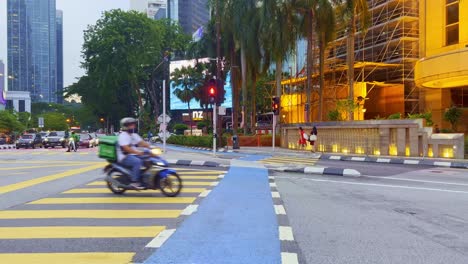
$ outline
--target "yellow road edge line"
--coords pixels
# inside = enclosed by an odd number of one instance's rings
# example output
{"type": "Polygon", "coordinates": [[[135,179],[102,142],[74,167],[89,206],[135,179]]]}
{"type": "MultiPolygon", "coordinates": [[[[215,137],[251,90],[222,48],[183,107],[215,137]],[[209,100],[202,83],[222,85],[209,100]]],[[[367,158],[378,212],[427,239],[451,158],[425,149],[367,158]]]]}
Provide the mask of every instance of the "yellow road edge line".
{"type": "Polygon", "coordinates": [[[171,204],[189,204],[194,202],[196,198],[194,197],[75,197],[71,198],[48,198],[40,199],[27,204],[164,204],[162,203],[171,204]]]}
{"type": "Polygon", "coordinates": [[[107,252],[85,252],[83,253],[0,253],[0,258],[3,263],[28,264],[34,263],[35,264],[45,264],[58,263],[77,264],[126,264],[131,262],[135,254],[136,253],[130,252],[109,253],[107,252]]]}
{"type": "MultiPolygon", "coordinates": [[[[28,166],[20,167],[16,167],[0,168],[0,171],[11,170],[31,169],[39,168],[60,167],[79,166],[86,165],[88,164],[79,163],[75,163],[73,164],[59,164],[51,165],[53,164],[44,165],[28,166]]],[[[46,162],[45,160],[44,162],[46,162]]]]}
{"type": "MultiPolygon", "coordinates": [[[[109,189],[105,188],[75,188],[77,189],[73,189],[63,192],[61,193],[63,194],[108,194],[112,192],[109,189]]],[[[180,193],[200,193],[206,190],[205,188],[183,188],[180,193]]],[[[160,193],[160,191],[158,190],[144,190],[140,192],[143,193],[160,193]]]]}
{"type": "MultiPolygon", "coordinates": [[[[202,181],[204,182],[190,181],[184,181],[182,182],[183,186],[209,186],[213,183],[212,182],[202,181]]],[[[102,181],[96,181],[94,182],[88,183],[87,186],[105,186],[106,184],[106,182],[102,181]]]]}
{"type": "Polygon", "coordinates": [[[104,163],[100,163],[98,164],[82,168],[70,170],[68,171],[42,177],[13,184],[0,187],[0,194],[3,194],[21,189],[33,186],[39,184],[67,177],[86,172],[94,170],[102,167],[106,164],[104,163]]]}
{"type": "Polygon", "coordinates": [[[0,219],[52,219],[61,218],[84,219],[82,218],[91,219],[120,219],[153,218],[175,218],[179,217],[182,210],[12,210],[10,211],[0,211],[0,219]]]}
{"type": "Polygon", "coordinates": [[[48,226],[44,227],[0,227],[0,239],[42,239],[65,238],[141,238],[153,238],[166,228],[163,226],[51,226],[53,227],[48,226]]]}

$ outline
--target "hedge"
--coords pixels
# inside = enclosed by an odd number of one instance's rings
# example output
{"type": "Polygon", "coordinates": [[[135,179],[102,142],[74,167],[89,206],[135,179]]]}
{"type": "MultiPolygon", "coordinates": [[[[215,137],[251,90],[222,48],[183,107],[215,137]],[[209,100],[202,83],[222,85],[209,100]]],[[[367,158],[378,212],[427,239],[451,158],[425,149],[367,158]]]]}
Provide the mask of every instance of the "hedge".
{"type": "MultiPolygon", "coordinates": [[[[190,136],[176,135],[172,135],[167,141],[167,143],[172,144],[185,146],[198,147],[205,147],[209,148],[213,146],[213,137],[211,136],[190,136]]],[[[219,139],[218,141],[219,147],[223,147],[226,146],[227,142],[227,138],[223,136],[221,144],[219,144],[219,139]]]]}

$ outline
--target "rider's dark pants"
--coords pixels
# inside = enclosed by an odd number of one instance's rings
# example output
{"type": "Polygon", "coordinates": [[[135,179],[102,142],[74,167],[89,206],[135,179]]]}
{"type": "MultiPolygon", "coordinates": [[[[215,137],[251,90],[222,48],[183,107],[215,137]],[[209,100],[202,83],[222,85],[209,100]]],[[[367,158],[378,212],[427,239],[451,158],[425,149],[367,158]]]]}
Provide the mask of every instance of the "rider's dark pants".
{"type": "Polygon", "coordinates": [[[131,172],[131,177],[133,182],[140,182],[141,178],[141,172],[140,170],[143,165],[143,160],[138,157],[134,155],[127,155],[121,162],[121,164],[125,166],[130,168],[131,172]]]}

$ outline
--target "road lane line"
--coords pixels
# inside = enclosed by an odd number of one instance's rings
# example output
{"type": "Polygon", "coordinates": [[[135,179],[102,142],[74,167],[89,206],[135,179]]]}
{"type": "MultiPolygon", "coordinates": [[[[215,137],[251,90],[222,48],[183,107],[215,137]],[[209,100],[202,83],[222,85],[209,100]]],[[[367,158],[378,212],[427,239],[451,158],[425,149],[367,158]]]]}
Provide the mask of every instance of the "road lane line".
{"type": "Polygon", "coordinates": [[[14,167],[0,168],[0,171],[13,170],[30,169],[41,168],[60,167],[80,166],[85,165],[89,165],[87,164],[81,163],[77,163],[75,164],[62,164],[50,165],[52,164],[44,165],[28,166],[18,167],[14,167]]]}
{"type": "MultiPolygon", "coordinates": [[[[203,182],[195,181],[183,181],[183,185],[186,186],[210,186],[211,184],[211,182],[207,181],[201,181],[203,182]]],[[[106,182],[102,181],[96,181],[94,182],[88,183],[87,186],[105,186],[106,184],[106,182]]]]}
{"type": "Polygon", "coordinates": [[[105,163],[101,163],[83,168],[75,169],[56,174],[46,176],[38,178],[17,183],[0,187],[0,194],[3,194],[32,186],[43,183],[59,179],[75,175],[94,170],[98,169],[103,167],[105,163]]]}
{"type": "Polygon", "coordinates": [[[188,205],[181,213],[181,215],[190,215],[197,211],[198,207],[198,205],[188,205]]]}
{"type": "Polygon", "coordinates": [[[430,183],[447,185],[462,186],[468,186],[468,184],[460,183],[447,182],[435,181],[422,180],[412,179],[401,178],[391,177],[370,176],[369,176],[364,176],[367,178],[376,178],[385,180],[386,179],[404,181],[415,182],[426,183],[430,183]]]}
{"type": "Polygon", "coordinates": [[[12,210],[10,211],[0,211],[0,219],[46,219],[67,218],[80,219],[84,218],[95,219],[124,219],[147,218],[176,218],[181,214],[182,210],[12,210]]]}
{"type": "Polygon", "coordinates": [[[299,264],[298,257],[296,253],[282,252],[281,255],[281,260],[282,264],[299,264]]]}
{"type": "Polygon", "coordinates": [[[294,238],[292,228],[289,226],[279,226],[279,237],[281,241],[294,241],[294,238]]]}
{"type": "MultiPolygon", "coordinates": [[[[329,180],[314,179],[306,178],[301,178],[301,180],[307,180],[317,182],[326,182],[343,184],[358,185],[366,186],[385,187],[392,188],[411,189],[416,190],[435,191],[444,192],[455,193],[459,193],[468,194],[468,191],[462,191],[452,190],[433,188],[416,187],[404,186],[395,185],[381,184],[364,183],[356,182],[341,181],[329,180]]],[[[277,178],[285,178],[283,179],[290,178],[281,176],[277,176],[277,178]]]]}
{"type": "Polygon", "coordinates": [[[285,209],[283,205],[274,205],[274,209],[276,214],[279,215],[286,215],[286,213],[285,209]]]}
{"type": "Polygon", "coordinates": [[[279,192],[271,192],[272,198],[280,198],[280,196],[279,192]]]}
{"type": "Polygon", "coordinates": [[[28,203],[29,204],[159,204],[163,203],[170,204],[189,204],[194,202],[196,198],[190,197],[122,197],[116,196],[114,197],[84,197],[62,198],[46,198],[38,200],[28,203]]]}
{"type": "Polygon", "coordinates": [[[199,197],[207,197],[211,191],[212,190],[206,190],[200,194],[199,197]]]}
{"type": "Polygon", "coordinates": [[[35,264],[67,263],[68,264],[106,264],[127,263],[131,262],[135,253],[127,252],[112,253],[104,252],[87,252],[85,253],[11,253],[0,253],[0,258],[3,263],[28,264],[34,263],[35,264]]]}
{"type": "MultiPolygon", "coordinates": [[[[73,189],[63,192],[61,193],[63,194],[108,194],[112,192],[109,189],[105,188],[75,188],[77,189],[73,189]]],[[[183,188],[180,193],[200,193],[206,190],[205,188],[183,188]]],[[[162,193],[158,190],[143,190],[139,192],[146,193],[162,193]]]]}
{"type": "Polygon", "coordinates": [[[168,229],[161,232],[151,241],[145,246],[148,248],[159,248],[169,239],[171,235],[175,233],[176,229],[168,229]]]}
{"type": "Polygon", "coordinates": [[[163,226],[53,226],[51,227],[0,227],[0,239],[44,239],[67,238],[139,238],[154,237],[166,228],[163,226]]]}

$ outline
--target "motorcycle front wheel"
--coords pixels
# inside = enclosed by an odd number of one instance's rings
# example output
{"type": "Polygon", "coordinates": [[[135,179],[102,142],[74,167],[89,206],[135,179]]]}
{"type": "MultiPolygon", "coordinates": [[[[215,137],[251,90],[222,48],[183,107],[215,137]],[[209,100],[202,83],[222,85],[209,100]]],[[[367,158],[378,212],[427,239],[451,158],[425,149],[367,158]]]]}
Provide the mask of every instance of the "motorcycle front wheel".
{"type": "MultiPolygon", "coordinates": [[[[119,187],[119,186],[108,179],[106,178],[107,187],[115,194],[122,194],[126,192],[126,189],[119,187]]],[[[108,177],[112,178],[114,181],[118,182],[121,176],[122,177],[124,176],[120,173],[116,171],[113,171],[109,173],[108,177]]]]}
{"type": "Polygon", "coordinates": [[[181,191],[183,186],[182,185],[182,181],[179,175],[176,173],[171,172],[164,178],[160,178],[160,182],[159,184],[161,192],[165,195],[169,197],[174,197],[178,195],[181,191]]]}

